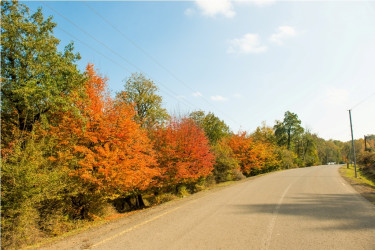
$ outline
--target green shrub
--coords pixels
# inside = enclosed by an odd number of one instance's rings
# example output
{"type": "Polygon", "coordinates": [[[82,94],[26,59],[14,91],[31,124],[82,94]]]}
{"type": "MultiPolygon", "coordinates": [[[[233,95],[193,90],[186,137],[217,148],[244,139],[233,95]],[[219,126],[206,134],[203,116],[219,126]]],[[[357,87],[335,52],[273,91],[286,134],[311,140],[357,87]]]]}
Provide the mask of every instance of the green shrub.
{"type": "Polygon", "coordinates": [[[177,191],[177,196],[180,197],[185,197],[189,195],[190,195],[190,194],[186,186],[184,185],[178,185],[176,189],[177,191]]]}
{"type": "Polygon", "coordinates": [[[373,152],[363,151],[359,156],[358,162],[362,165],[367,168],[375,168],[375,152],[373,152]]]}
{"type": "Polygon", "coordinates": [[[166,202],[177,199],[178,198],[175,194],[169,193],[164,193],[157,195],[155,198],[156,204],[160,204],[166,202]]]}
{"type": "Polygon", "coordinates": [[[20,141],[12,148],[12,152],[1,159],[1,215],[1,231],[2,247],[8,249],[17,248],[34,243],[44,237],[56,236],[72,229],[76,227],[75,223],[77,219],[87,219],[91,220],[100,215],[106,203],[102,196],[83,184],[82,181],[69,176],[69,169],[60,163],[53,162],[49,158],[54,146],[53,139],[48,137],[38,137],[33,134],[27,138],[20,141]]]}
{"type": "Polygon", "coordinates": [[[297,157],[297,156],[294,152],[290,151],[285,148],[281,147],[279,147],[278,149],[277,147],[276,153],[278,157],[278,161],[279,159],[281,163],[281,169],[285,169],[294,168],[298,166],[298,164],[300,164],[303,162],[298,162],[297,157]]]}
{"type": "Polygon", "coordinates": [[[2,219],[1,227],[2,231],[2,246],[6,248],[16,248],[25,244],[29,244],[35,242],[39,236],[47,234],[54,234],[52,228],[56,223],[56,217],[63,212],[62,210],[66,192],[68,186],[66,180],[68,176],[65,170],[53,167],[45,155],[48,143],[48,139],[44,138],[37,142],[33,137],[28,139],[21,141],[15,146],[11,155],[1,160],[2,165],[1,174],[1,189],[2,207],[1,205],[2,219]]]}
{"type": "Polygon", "coordinates": [[[368,177],[375,182],[375,152],[371,152],[365,151],[361,153],[358,158],[358,163],[361,165],[362,169],[362,170],[367,176],[368,177]]]}
{"type": "Polygon", "coordinates": [[[220,143],[218,143],[212,147],[212,149],[216,158],[215,161],[213,174],[217,183],[234,180],[234,179],[238,177],[236,171],[236,170],[240,169],[239,162],[234,158],[232,150],[229,146],[224,143],[223,143],[218,142],[220,143]]]}

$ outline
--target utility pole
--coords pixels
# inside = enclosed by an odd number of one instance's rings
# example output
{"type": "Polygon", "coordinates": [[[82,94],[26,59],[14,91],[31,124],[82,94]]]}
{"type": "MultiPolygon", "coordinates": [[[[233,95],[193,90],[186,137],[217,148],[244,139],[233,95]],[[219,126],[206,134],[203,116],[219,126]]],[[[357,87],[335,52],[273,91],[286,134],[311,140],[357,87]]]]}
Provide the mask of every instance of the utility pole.
{"type": "Polygon", "coordinates": [[[356,164],[355,149],[354,143],[353,132],[352,123],[351,114],[351,110],[349,110],[350,124],[351,129],[352,145],[353,156],[354,162],[355,174],[355,178],[357,178],[357,171],[356,164]]]}

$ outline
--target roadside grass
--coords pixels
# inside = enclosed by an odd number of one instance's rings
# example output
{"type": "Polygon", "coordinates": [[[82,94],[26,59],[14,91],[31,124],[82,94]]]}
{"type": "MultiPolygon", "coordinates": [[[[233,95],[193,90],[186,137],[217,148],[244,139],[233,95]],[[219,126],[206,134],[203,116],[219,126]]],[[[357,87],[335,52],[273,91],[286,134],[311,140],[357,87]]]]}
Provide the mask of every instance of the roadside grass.
{"type": "Polygon", "coordinates": [[[355,178],[355,170],[353,165],[350,165],[348,169],[345,164],[340,168],[340,172],[346,177],[356,181],[356,183],[367,185],[375,189],[375,179],[370,179],[370,177],[365,173],[364,173],[360,167],[357,167],[357,178],[355,178]]]}
{"type": "Polygon", "coordinates": [[[358,192],[365,198],[375,205],[375,179],[373,179],[367,174],[359,167],[357,165],[357,178],[355,178],[355,173],[354,166],[350,165],[348,169],[346,165],[343,165],[339,170],[339,172],[344,179],[352,185],[354,189],[358,192]]]}
{"type": "Polygon", "coordinates": [[[51,244],[58,241],[78,234],[94,228],[98,227],[116,220],[129,216],[142,211],[145,209],[149,209],[162,204],[172,201],[185,198],[195,194],[215,189],[219,190],[226,187],[244,182],[264,176],[272,173],[287,170],[285,169],[280,169],[272,171],[252,176],[239,180],[234,180],[217,183],[208,182],[201,185],[201,187],[194,192],[190,192],[184,188],[180,190],[179,194],[165,193],[160,194],[156,197],[148,195],[144,195],[144,200],[146,207],[142,209],[123,212],[117,212],[115,208],[110,204],[108,204],[104,217],[97,217],[92,221],[82,221],[78,222],[74,229],[56,236],[42,239],[38,242],[34,244],[22,247],[22,249],[37,249],[43,247],[47,247],[51,244]]]}
{"type": "MultiPolygon", "coordinates": [[[[146,194],[144,197],[145,204],[147,204],[145,208],[137,210],[128,211],[123,213],[118,212],[113,208],[111,204],[108,204],[106,215],[102,217],[96,217],[94,221],[82,221],[78,223],[75,228],[65,233],[52,237],[42,239],[38,242],[32,245],[25,246],[21,249],[36,249],[42,247],[47,247],[55,242],[78,234],[91,229],[131,215],[139,212],[171,201],[185,198],[190,196],[194,194],[215,189],[220,189],[232,185],[238,184],[242,182],[272,173],[273,171],[261,174],[236,181],[229,181],[212,184],[213,183],[207,183],[204,185],[196,192],[191,193],[184,189],[180,190],[180,194],[178,195],[170,193],[163,193],[155,197],[150,197],[146,194]]],[[[276,171],[282,171],[281,169],[276,171]]]]}

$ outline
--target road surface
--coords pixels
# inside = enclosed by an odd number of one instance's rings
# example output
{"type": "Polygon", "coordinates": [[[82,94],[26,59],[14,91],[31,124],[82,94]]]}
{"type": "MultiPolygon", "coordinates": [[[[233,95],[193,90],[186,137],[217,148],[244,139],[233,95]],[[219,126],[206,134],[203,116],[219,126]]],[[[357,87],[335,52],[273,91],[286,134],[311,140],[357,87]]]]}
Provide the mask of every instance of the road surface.
{"type": "Polygon", "coordinates": [[[330,165],[288,170],[273,173],[226,187],[200,193],[181,200],[170,202],[154,208],[143,211],[102,227],[71,238],[56,244],[49,248],[72,249],[80,249],[84,248],[97,249],[370,249],[375,250],[375,206],[363,198],[348,184],[339,176],[337,165],[330,165]]]}

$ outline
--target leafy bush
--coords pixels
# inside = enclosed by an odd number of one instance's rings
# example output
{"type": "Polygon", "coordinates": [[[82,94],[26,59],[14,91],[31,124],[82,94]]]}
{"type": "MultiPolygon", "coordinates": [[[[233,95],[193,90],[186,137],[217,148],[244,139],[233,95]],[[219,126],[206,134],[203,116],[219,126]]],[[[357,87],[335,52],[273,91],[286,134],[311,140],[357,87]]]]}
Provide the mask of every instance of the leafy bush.
{"type": "Polygon", "coordinates": [[[160,204],[166,202],[176,199],[177,199],[177,196],[175,194],[169,193],[163,193],[155,197],[156,203],[156,204],[160,204]]]}
{"type": "Polygon", "coordinates": [[[235,175],[235,171],[240,169],[239,162],[234,157],[232,149],[226,144],[222,141],[213,146],[212,149],[216,158],[215,161],[213,173],[216,181],[218,183],[233,180],[235,175]]]}
{"type": "Polygon", "coordinates": [[[375,181],[375,152],[371,152],[365,151],[359,155],[358,163],[361,164],[363,172],[371,179],[374,181],[375,181]]]}
{"type": "Polygon", "coordinates": [[[366,168],[375,168],[375,152],[371,152],[365,151],[359,155],[359,160],[358,158],[359,163],[363,165],[366,168]]]}
{"type": "Polygon", "coordinates": [[[206,177],[201,177],[194,183],[188,186],[191,193],[194,193],[199,192],[208,188],[216,184],[215,177],[212,175],[210,175],[206,177]]]}
{"type": "MultiPolygon", "coordinates": [[[[1,214],[2,247],[7,248],[18,248],[24,245],[32,244],[43,237],[55,236],[75,228],[76,220],[87,219],[92,220],[102,215],[102,210],[107,202],[98,194],[76,178],[69,175],[69,169],[63,164],[50,160],[55,145],[54,138],[47,136],[36,136],[34,132],[30,136],[18,141],[7,156],[1,159],[2,168],[1,183],[1,214]]],[[[37,134],[43,134],[38,124],[35,129],[37,134]]]]}
{"type": "Polygon", "coordinates": [[[180,197],[185,197],[189,195],[190,195],[190,194],[186,186],[187,185],[178,185],[176,189],[177,193],[177,196],[180,197]]]}
{"type": "Polygon", "coordinates": [[[283,169],[293,168],[297,167],[296,160],[297,162],[297,156],[294,152],[290,151],[285,148],[279,147],[276,151],[278,158],[281,161],[280,166],[283,169]]]}
{"type": "Polygon", "coordinates": [[[2,246],[6,248],[15,248],[21,245],[35,242],[39,236],[46,235],[54,235],[57,227],[66,220],[63,215],[65,211],[62,210],[67,199],[67,190],[69,190],[68,177],[64,169],[53,167],[48,159],[47,153],[48,149],[47,145],[51,143],[47,138],[43,138],[39,141],[32,137],[28,139],[19,141],[15,146],[12,153],[6,158],[2,158],[1,194],[2,202],[1,210],[2,214],[2,221],[1,225],[2,233],[2,246]]]}

